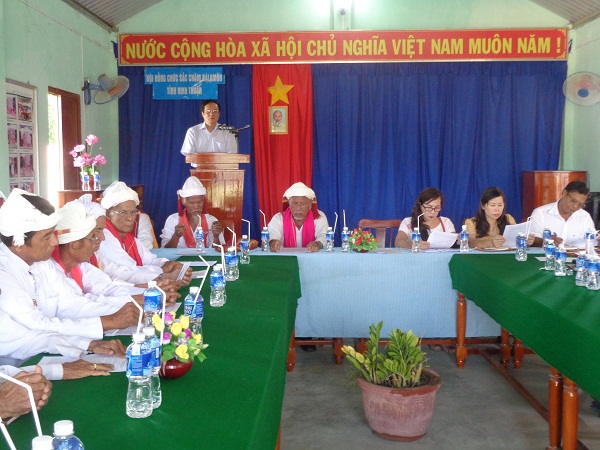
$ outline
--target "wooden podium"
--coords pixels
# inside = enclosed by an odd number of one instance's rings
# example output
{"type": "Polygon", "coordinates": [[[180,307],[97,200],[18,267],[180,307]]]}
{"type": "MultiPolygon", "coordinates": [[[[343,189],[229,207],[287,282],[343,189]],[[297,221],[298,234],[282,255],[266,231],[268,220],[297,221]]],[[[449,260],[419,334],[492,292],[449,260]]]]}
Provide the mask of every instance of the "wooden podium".
{"type": "Polygon", "coordinates": [[[186,155],[186,163],[192,163],[198,166],[190,170],[191,175],[197,177],[205,187],[207,191],[205,200],[207,212],[215,216],[224,226],[224,233],[228,242],[230,239],[230,234],[225,227],[229,227],[235,230],[238,241],[241,240],[242,230],[242,217],[244,182],[244,169],[239,168],[239,163],[250,163],[250,156],[243,154],[221,153],[194,153],[186,155]]]}

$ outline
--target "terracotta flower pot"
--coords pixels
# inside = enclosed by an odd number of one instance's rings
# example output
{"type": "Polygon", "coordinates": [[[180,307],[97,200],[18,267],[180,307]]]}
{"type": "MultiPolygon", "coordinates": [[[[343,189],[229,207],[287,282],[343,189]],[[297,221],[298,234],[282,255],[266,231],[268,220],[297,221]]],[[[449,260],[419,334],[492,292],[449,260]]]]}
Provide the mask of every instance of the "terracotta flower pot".
{"type": "Polygon", "coordinates": [[[363,249],[353,249],[354,252],[362,253],[366,253],[370,251],[369,250],[363,249]]]}
{"type": "Polygon", "coordinates": [[[422,378],[426,380],[427,384],[412,388],[393,388],[372,384],[361,378],[357,380],[362,391],[364,411],[372,431],[379,436],[386,439],[402,441],[412,441],[421,438],[426,432],[433,415],[436,393],[441,384],[441,377],[434,371],[427,369],[423,369],[422,378]]]}
{"type": "Polygon", "coordinates": [[[175,358],[174,358],[162,363],[161,368],[159,374],[161,378],[173,379],[181,377],[187,373],[191,369],[193,360],[191,358],[186,362],[181,362],[175,358]]]}

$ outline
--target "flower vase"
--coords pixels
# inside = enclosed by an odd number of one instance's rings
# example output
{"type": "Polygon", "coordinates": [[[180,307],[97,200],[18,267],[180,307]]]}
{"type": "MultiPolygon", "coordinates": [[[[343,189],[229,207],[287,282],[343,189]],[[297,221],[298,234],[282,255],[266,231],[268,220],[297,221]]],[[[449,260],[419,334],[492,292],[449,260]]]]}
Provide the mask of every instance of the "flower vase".
{"type": "Polygon", "coordinates": [[[366,253],[370,251],[366,249],[360,249],[354,248],[353,251],[359,253],[366,253]]]}
{"type": "Polygon", "coordinates": [[[101,190],[101,179],[100,175],[96,170],[94,173],[94,177],[93,190],[96,191],[101,190]]]}
{"type": "Polygon", "coordinates": [[[193,361],[191,357],[187,362],[182,362],[175,358],[174,358],[162,363],[159,374],[161,378],[174,379],[179,378],[186,374],[191,368],[193,361]]]}
{"type": "Polygon", "coordinates": [[[89,191],[90,189],[90,175],[86,172],[82,172],[81,174],[82,190],[85,191],[89,191]]]}

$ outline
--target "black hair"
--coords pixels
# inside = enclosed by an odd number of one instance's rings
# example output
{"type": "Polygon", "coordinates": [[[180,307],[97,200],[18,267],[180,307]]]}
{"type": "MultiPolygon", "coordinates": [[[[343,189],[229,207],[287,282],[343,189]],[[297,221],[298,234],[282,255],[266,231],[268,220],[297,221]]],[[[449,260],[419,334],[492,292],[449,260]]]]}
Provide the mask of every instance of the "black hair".
{"type": "Polygon", "coordinates": [[[498,218],[497,223],[498,229],[502,235],[507,224],[506,212],[506,200],[503,191],[497,187],[488,187],[482,193],[478,210],[474,218],[476,226],[476,237],[479,238],[487,236],[490,228],[490,224],[487,220],[483,206],[493,199],[498,197],[502,197],[504,204],[504,209],[501,216],[498,218]]]}
{"type": "Polygon", "coordinates": [[[424,223],[424,221],[418,221],[418,216],[421,215],[421,211],[420,207],[426,203],[439,198],[441,201],[441,206],[443,206],[444,200],[443,194],[437,188],[429,187],[420,192],[413,207],[411,217],[411,225],[413,230],[417,230],[417,224],[419,224],[419,233],[420,231],[422,241],[427,241],[430,231],[429,226],[424,223]]]}
{"type": "Polygon", "coordinates": [[[219,111],[221,110],[221,106],[219,102],[215,99],[207,99],[202,102],[202,106],[201,111],[204,112],[206,105],[210,104],[208,103],[213,103],[217,104],[219,111]]]}
{"type": "Polygon", "coordinates": [[[566,185],[564,189],[567,193],[576,192],[583,195],[588,195],[590,190],[588,186],[584,182],[579,180],[574,180],[576,181],[572,181],[566,185]]]}

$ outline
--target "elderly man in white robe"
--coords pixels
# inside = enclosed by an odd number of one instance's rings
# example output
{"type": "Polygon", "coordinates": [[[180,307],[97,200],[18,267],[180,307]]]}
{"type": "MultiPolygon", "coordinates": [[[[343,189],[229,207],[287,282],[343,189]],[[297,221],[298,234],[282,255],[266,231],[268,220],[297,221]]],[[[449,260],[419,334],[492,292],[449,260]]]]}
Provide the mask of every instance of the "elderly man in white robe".
{"type": "Polygon", "coordinates": [[[284,211],[275,215],[268,225],[270,240],[270,249],[274,252],[279,252],[282,246],[289,248],[307,248],[309,252],[317,252],[323,248],[326,242],[326,235],[328,224],[325,214],[317,209],[315,192],[303,183],[299,182],[292,185],[284,194],[284,211]]]}
{"type": "MultiPolygon", "coordinates": [[[[114,182],[104,192],[101,204],[106,210],[107,218],[104,234],[105,239],[101,244],[97,254],[99,263],[102,268],[113,280],[117,279],[137,284],[164,277],[169,279],[176,280],[182,267],[181,263],[158,257],[150,252],[133,234],[135,219],[139,212],[137,208],[139,201],[137,193],[122,182],[114,182]]],[[[182,284],[188,284],[191,280],[191,267],[183,277],[182,284]]]]}
{"type": "Polygon", "coordinates": [[[197,227],[200,226],[204,233],[204,240],[205,248],[212,248],[213,243],[217,242],[222,245],[226,245],[223,233],[223,225],[213,216],[206,213],[205,204],[206,189],[197,177],[192,176],[187,179],[181,189],[177,191],[178,197],[178,212],[171,215],[167,218],[161,236],[161,247],[170,248],[195,248],[195,239],[194,234],[197,227]]]}
{"type": "Polygon", "coordinates": [[[57,272],[50,258],[58,243],[55,234],[55,226],[60,217],[46,199],[14,190],[0,210],[1,233],[3,243],[0,247],[0,286],[2,298],[0,302],[0,309],[11,316],[14,320],[29,329],[56,332],[62,334],[101,339],[105,330],[126,327],[137,323],[138,311],[134,304],[128,304],[120,308],[91,301],[77,294],[57,272]],[[42,223],[45,228],[35,232],[26,239],[25,235],[36,223],[42,223]]]}

